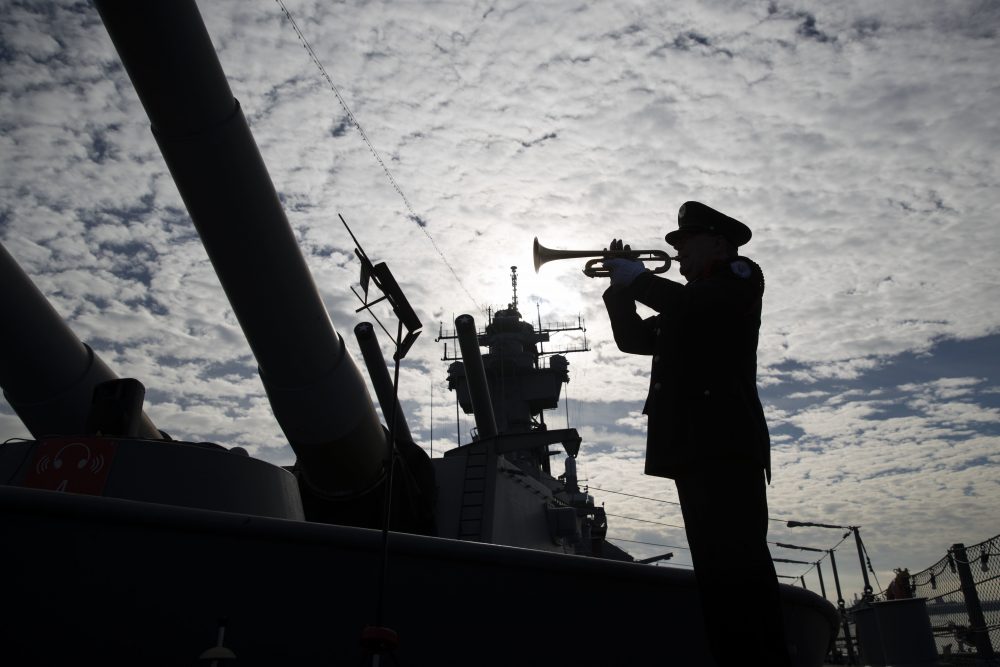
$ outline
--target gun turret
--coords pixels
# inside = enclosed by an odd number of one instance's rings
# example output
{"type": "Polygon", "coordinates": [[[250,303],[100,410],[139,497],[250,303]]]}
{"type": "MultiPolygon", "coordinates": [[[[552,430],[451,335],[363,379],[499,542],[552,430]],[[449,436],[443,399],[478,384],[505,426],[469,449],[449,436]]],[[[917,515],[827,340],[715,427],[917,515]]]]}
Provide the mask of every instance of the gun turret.
{"type": "MultiPolygon", "coordinates": [[[[55,435],[78,435],[88,432],[87,422],[95,386],[118,378],[92,349],[80,341],[4,247],[0,245],[0,312],[4,312],[5,324],[0,330],[0,383],[6,399],[33,436],[38,439],[55,435]]],[[[139,420],[138,437],[160,440],[161,434],[144,413],[139,420]]]]}
{"type": "Polygon", "coordinates": [[[152,131],[258,363],[260,375],[277,420],[297,456],[300,480],[314,494],[331,498],[370,488],[382,475],[387,443],[364,381],[331,322],[299,248],[239,104],[235,101],[194,0],[97,0],[96,5],[151,122],[152,131]]]}

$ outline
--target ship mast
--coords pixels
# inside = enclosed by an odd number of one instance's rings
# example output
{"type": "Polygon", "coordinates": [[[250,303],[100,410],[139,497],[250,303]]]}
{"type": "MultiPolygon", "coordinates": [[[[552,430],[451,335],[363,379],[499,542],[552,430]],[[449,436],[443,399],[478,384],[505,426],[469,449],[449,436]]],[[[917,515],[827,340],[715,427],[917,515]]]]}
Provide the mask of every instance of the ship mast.
{"type": "Polygon", "coordinates": [[[510,307],[512,310],[517,311],[518,304],[517,295],[517,266],[510,266],[511,272],[512,294],[513,292],[512,301],[510,307]]]}

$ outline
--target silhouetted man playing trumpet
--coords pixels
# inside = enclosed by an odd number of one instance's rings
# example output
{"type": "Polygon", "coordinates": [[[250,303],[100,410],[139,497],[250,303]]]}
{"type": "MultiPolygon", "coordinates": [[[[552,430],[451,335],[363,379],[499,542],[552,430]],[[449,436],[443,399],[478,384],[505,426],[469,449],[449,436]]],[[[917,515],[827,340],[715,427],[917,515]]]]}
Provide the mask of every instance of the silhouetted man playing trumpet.
{"type": "MultiPolygon", "coordinates": [[[[774,567],[766,543],[767,521],[766,482],[770,481],[769,436],[756,386],[756,356],[764,280],[759,266],[736,251],[751,239],[751,231],[745,224],[693,200],[680,207],[677,227],[664,238],[675,249],[686,284],[655,276],[638,260],[610,259],[603,262],[611,273],[611,286],[603,293],[618,348],[625,352],[652,356],[650,387],[643,411],[649,418],[645,474],[675,479],[702,602],[707,635],[719,667],[744,664],[785,666],[789,664],[774,567]],[[643,320],[636,313],[636,302],[652,308],[658,314],[643,320]]],[[[621,240],[613,240],[609,250],[628,250],[621,240]]]]}

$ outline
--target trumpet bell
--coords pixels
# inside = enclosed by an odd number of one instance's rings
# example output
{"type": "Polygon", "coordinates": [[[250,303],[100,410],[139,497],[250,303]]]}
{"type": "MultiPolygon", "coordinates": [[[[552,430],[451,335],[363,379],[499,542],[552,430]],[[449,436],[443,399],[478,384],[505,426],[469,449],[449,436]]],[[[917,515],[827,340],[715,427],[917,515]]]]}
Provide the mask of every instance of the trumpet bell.
{"type": "Polygon", "coordinates": [[[535,272],[537,273],[540,267],[546,260],[542,259],[541,256],[542,251],[549,250],[540,244],[536,236],[533,243],[533,260],[535,272]]]}

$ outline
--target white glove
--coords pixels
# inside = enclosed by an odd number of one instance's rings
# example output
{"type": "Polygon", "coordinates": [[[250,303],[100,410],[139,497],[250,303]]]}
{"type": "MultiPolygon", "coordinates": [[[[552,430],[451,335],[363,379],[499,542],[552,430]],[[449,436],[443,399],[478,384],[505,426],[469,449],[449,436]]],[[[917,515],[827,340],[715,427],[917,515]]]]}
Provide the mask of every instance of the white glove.
{"type": "Polygon", "coordinates": [[[642,261],[620,258],[612,258],[603,261],[603,266],[611,271],[610,280],[612,285],[616,285],[626,286],[631,285],[638,276],[647,270],[642,261]]]}

